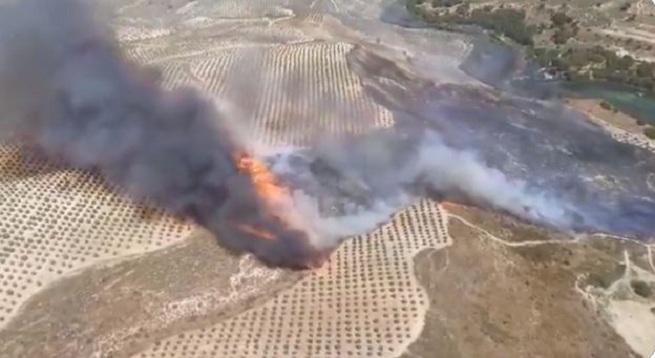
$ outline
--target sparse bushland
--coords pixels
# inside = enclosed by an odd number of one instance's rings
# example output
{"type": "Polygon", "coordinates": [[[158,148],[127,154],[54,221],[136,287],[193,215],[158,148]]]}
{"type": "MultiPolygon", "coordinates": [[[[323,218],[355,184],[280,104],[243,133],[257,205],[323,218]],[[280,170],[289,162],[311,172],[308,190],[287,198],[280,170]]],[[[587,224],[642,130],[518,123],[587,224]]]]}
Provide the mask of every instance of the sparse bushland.
{"type": "Polygon", "coordinates": [[[591,273],[586,277],[585,284],[600,288],[607,289],[616,281],[620,279],[623,274],[625,270],[625,265],[617,265],[608,269],[595,272],[591,273]]]}
{"type": "Polygon", "coordinates": [[[566,44],[570,39],[575,37],[578,33],[579,29],[577,23],[570,17],[566,13],[562,12],[557,12],[551,15],[551,28],[554,29],[554,33],[552,36],[552,40],[555,44],[559,45],[566,44]]]}
{"type": "Polygon", "coordinates": [[[462,25],[476,25],[491,31],[500,36],[526,47],[528,52],[539,64],[560,77],[567,80],[608,82],[631,86],[651,94],[655,94],[655,64],[637,60],[628,55],[620,56],[614,51],[604,47],[584,45],[584,41],[578,41],[580,30],[579,23],[562,8],[552,13],[546,23],[530,24],[528,16],[523,8],[506,6],[476,5],[465,0],[434,0],[429,3],[425,0],[408,0],[407,5],[410,12],[439,28],[454,29],[462,25]],[[551,38],[552,44],[534,41],[536,36],[544,33],[551,38]]]}
{"type": "Polygon", "coordinates": [[[599,81],[619,83],[636,87],[648,92],[655,93],[655,82],[654,65],[650,63],[637,61],[629,56],[618,57],[615,52],[596,46],[592,47],[570,48],[563,50],[538,48],[530,50],[534,58],[543,67],[555,68],[564,78],[576,80],[599,81]]]}
{"type": "Polygon", "coordinates": [[[498,34],[506,37],[522,45],[532,45],[533,37],[537,30],[536,26],[528,25],[524,22],[526,15],[525,11],[511,8],[495,8],[487,6],[482,8],[472,9],[468,2],[460,1],[436,0],[432,2],[432,7],[443,10],[432,11],[423,6],[425,0],[408,0],[407,5],[411,13],[417,14],[428,22],[438,26],[443,25],[477,25],[486,29],[491,30],[498,34]],[[437,6],[442,3],[447,3],[452,5],[444,6],[437,6]]]}

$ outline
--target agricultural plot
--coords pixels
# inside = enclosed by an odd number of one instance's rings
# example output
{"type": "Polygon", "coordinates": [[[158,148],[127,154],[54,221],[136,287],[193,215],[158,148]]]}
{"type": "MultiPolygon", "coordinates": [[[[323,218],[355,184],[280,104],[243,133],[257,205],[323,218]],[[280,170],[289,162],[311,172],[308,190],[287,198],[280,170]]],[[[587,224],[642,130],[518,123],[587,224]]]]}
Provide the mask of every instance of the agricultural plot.
{"type": "Polygon", "coordinates": [[[170,29],[160,28],[154,28],[131,26],[122,26],[117,29],[116,34],[118,40],[122,43],[126,43],[138,41],[148,40],[170,35],[171,33],[170,29]]]}
{"type": "Polygon", "coordinates": [[[61,278],[93,265],[159,249],[181,241],[190,231],[190,225],[149,207],[136,205],[121,196],[92,174],[74,170],[63,170],[33,158],[21,159],[16,148],[4,146],[0,148],[0,166],[2,173],[0,180],[0,217],[0,274],[0,328],[9,322],[31,295],[61,278]]]}
{"type": "Polygon", "coordinates": [[[122,17],[132,20],[136,19],[153,23],[161,22],[172,26],[177,26],[196,22],[200,19],[207,20],[211,23],[236,20],[245,21],[259,19],[270,19],[287,18],[293,16],[292,4],[299,1],[287,0],[253,0],[247,1],[225,0],[196,0],[192,1],[176,0],[165,2],[155,2],[136,0],[118,7],[118,14],[122,17]]]}
{"type": "Polygon", "coordinates": [[[229,71],[235,63],[235,59],[238,49],[231,49],[223,51],[219,51],[210,56],[205,59],[196,60],[191,63],[191,72],[193,77],[197,79],[204,89],[213,95],[219,97],[225,94],[226,84],[225,78],[227,77],[229,71]]]}
{"type": "MultiPolygon", "coordinates": [[[[254,1],[211,1],[212,4],[210,10],[214,18],[252,18],[267,17],[271,18],[288,17],[293,15],[293,11],[289,8],[290,0],[256,0],[254,1]]],[[[206,11],[201,5],[202,11],[206,11]]]]}
{"type": "Polygon", "coordinates": [[[161,67],[162,75],[162,84],[165,88],[170,89],[182,86],[187,86],[193,83],[193,78],[190,72],[188,64],[184,62],[180,62],[174,61],[175,62],[170,62],[161,67]]]}
{"type": "Polygon", "coordinates": [[[127,57],[139,63],[147,63],[154,59],[158,58],[166,54],[166,47],[161,45],[142,45],[137,46],[124,46],[123,50],[127,57]]]}
{"type": "Polygon", "coordinates": [[[442,209],[432,201],[422,201],[395,216],[389,223],[370,234],[347,241],[334,255],[327,266],[310,274],[290,289],[284,291],[267,303],[218,324],[180,333],[155,344],[135,357],[214,357],[223,356],[256,357],[298,357],[302,356],[323,357],[398,357],[418,336],[422,330],[428,305],[426,294],[415,278],[412,257],[421,250],[429,248],[442,248],[452,243],[447,233],[447,220],[442,209]]]}
{"type": "Polygon", "coordinates": [[[218,103],[232,104],[241,109],[240,115],[248,125],[248,133],[254,133],[253,139],[263,144],[274,145],[304,145],[317,136],[329,133],[333,135],[362,133],[375,128],[393,126],[393,114],[375,103],[365,92],[359,78],[349,69],[346,58],[351,46],[341,43],[312,42],[277,46],[255,46],[226,49],[185,60],[176,60],[162,64],[165,87],[193,84],[216,97],[218,103]]]}
{"type": "Polygon", "coordinates": [[[253,130],[258,138],[270,144],[289,144],[302,145],[318,135],[329,133],[337,135],[348,133],[361,133],[373,128],[388,127],[393,123],[392,114],[385,109],[375,104],[366,94],[359,79],[348,67],[346,56],[352,46],[341,43],[323,43],[319,42],[275,48],[265,54],[262,66],[265,86],[262,91],[261,101],[253,118],[253,130]]]}

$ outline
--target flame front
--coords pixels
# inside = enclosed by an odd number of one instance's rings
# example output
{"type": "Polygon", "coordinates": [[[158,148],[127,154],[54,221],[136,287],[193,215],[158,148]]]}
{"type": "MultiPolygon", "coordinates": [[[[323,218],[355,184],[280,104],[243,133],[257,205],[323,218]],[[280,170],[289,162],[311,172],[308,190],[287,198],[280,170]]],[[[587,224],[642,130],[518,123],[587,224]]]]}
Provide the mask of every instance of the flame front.
{"type": "Polygon", "coordinates": [[[253,185],[259,197],[269,204],[273,204],[277,200],[279,200],[290,194],[289,190],[281,185],[275,175],[268,169],[266,165],[252,156],[245,153],[240,153],[236,155],[236,165],[239,170],[249,175],[253,185]]]}
{"type": "MultiPolygon", "coordinates": [[[[237,169],[241,172],[248,175],[253,186],[255,192],[262,204],[271,216],[282,223],[285,226],[292,227],[290,218],[289,207],[284,205],[290,198],[291,191],[282,185],[274,173],[261,161],[251,155],[244,152],[239,152],[234,157],[237,169]]],[[[268,240],[277,240],[275,233],[263,228],[248,224],[238,223],[235,226],[240,232],[258,238],[268,240]]]]}
{"type": "Polygon", "coordinates": [[[232,217],[230,226],[248,238],[255,239],[259,247],[257,251],[269,250],[278,256],[276,263],[293,264],[294,267],[304,268],[317,267],[321,266],[325,261],[334,247],[317,245],[320,241],[311,226],[299,211],[294,200],[293,191],[284,185],[267,164],[246,152],[240,151],[233,154],[233,160],[238,171],[247,176],[252,186],[252,193],[256,196],[261,212],[254,216],[232,217]]]}
{"type": "Polygon", "coordinates": [[[261,239],[268,240],[276,240],[276,236],[271,232],[263,229],[259,229],[250,225],[242,224],[237,224],[236,227],[239,231],[256,237],[261,239]]]}

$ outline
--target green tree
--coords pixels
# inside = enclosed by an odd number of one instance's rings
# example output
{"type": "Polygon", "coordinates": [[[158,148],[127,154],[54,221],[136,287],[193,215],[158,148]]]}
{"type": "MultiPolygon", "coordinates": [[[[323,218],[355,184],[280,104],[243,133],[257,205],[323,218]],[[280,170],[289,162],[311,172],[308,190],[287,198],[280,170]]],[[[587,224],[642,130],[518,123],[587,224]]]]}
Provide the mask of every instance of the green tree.
{"type": "Polygon", "coordinates": [[[646,62],[642,62],[637,65],[636,70],[636,74],[640,77],[645,77],[652,78],[654,74],[653,67],[655,66],[651,63],[646,62]]]}
{"type": "Polygon", "coordinates": [[[652,290],[648,283],[640,280],[632,280],[630,284],[634,292],[638,295],[645,298],[649,298],[652,294],[652,290]]]}
{"type": "Polygon", "coordinates": [[[573,19],[563,12],[558,12],[551,15],[551,20],[554,26],[559,27],[561,27],[565,25],[573,23],[573,19]]]}
{"type": "Polygon", "coordinates": [[[464,1],[462,0],[432,0],[432,5],[435,7],[450,7],[461,4],[464,1]]]}
{"type": "Polygon", "coordinates": [[[649,138],[651,139],[655,139],[655,127],[649,126],[644,130],[644,134],[649,138]]]}

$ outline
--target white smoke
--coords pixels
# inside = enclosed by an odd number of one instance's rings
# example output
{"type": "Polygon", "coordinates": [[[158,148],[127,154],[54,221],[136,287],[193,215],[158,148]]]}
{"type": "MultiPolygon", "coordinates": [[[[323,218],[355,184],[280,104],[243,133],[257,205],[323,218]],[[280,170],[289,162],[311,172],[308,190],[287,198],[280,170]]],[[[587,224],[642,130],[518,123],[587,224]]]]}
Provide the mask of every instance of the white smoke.
{"type": "Polygon", "coordinates": [[[489,167],[478,158],[473,152],[457,150],[447,146],[435,135],[428,135],[423,141],[415,164],[417,170],[431,188],[440,193],[460,193],[473,202],[483,205],[503,210],[523,218],[561,227],[571,225],[571,219],[564,204],[553,196],[535,189],[531,190],[525,181],[518,179],[511,179],[497,169],[489,167]]]}
{"type": "Polygon", "coordinates": [[[530,188],[524,180],[510,178],[500,171],[485,164],[475,153],[450,147],[434,132],[423,132],[419,137],[408,139],[389,131],[347,140],[332,140],[328,146],[313,148],[285,148],[268,154],[276,174],[288,181],[288,185],[294,189],[292,197],[294,211],[301,215],[305,229],[312,234],[314,245],[318,247],[334,247],[342,238],[370,232],[389,219],[394,213],[423,196],[436,193],[441,199],[461,201],[504,211],[530,221],[565,228],[573,224],[571,207],[546,192],[530,188]],[[315,172],[310,169],[312,163],[323,162],[336,174],[332,177],[324,172],[315,172]],[[339,203],[339,208],[324,208],[323,201],[339,203]],[[364,195],[366,200],[357,200],[364,195]]]}
{"type": "MultiPolygon", "coordinates": [[[[528,219],[560,226],[568,225],[567,210],[554,198],[487,166],[472,153],[454,149],[444,144],[439,136],[419,126],[405,132],[398,128],[317,143],[315,147],[279,154],[272,167],[293,189],[291,197],[275,203],[276,213],[263,203],[250,177],[235,166],[235,154],[256,147],[244,146],[250,133],[233,129],[233,117],[248,117],[248,103],[264,81],[244,81],[236,92],[235,109],[223,101],[219,108],[193,89],[166,90],[143,68],[124,57],[114,40],[108,26],[97,17],[94,10],[79,0],[25,0],[0,8],[0,127],[19,132],[48,157],[81,168],[94,170],[137,198],[147,198],[173,212],[190,217],[211,230],[226,246],[252,252],[269,263],[304,267],[310,265],[316,255],[335,247],[342,238],[368,232],[384,222],[398,209],[431,190],[444,198],[460,199],[503,210],[528,219]],[[262,240],[238,228],[244,226],[272,233],[276,240],[262,240]]],[[[242,73],[257,73],[257,51],[248,54],[252,60],[240,63],[242,73]]],[[[388,63],[378,59],[369,70],[377,74],[388,63]]],[[[333,103],[327,102],[316,111],[340,111],[333,103]]],[[[299,94],[302,89],[289,80],[289,95],[299,94]]]]}

